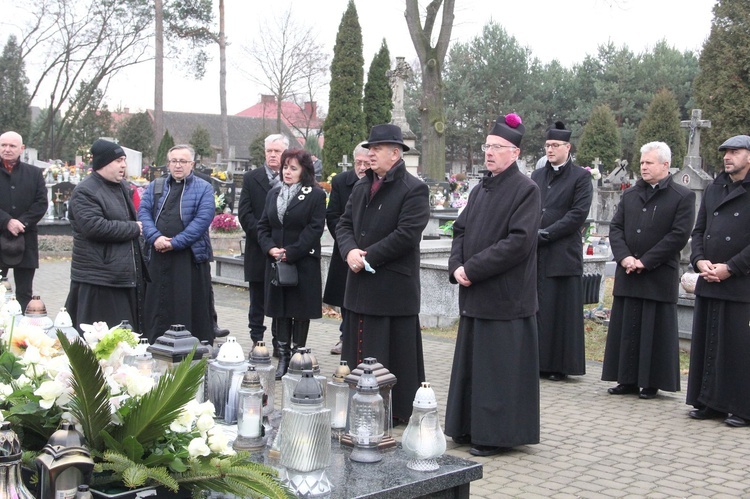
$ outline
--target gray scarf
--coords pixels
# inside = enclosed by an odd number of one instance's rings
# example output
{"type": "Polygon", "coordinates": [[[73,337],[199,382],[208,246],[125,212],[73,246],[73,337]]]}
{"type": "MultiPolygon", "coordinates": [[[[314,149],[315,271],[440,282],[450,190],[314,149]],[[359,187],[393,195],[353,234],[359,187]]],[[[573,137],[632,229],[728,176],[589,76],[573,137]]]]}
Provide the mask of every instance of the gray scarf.
{"type": "Polygon", "coordinates": [[[281,184],[281,188],[277,200],[277,205],[278,217],[281,223],[283,224],[285,213],[290,202],[297,194],[301,188],[301,183],[300,182],[290,185],[283,183],[281,184]]]}

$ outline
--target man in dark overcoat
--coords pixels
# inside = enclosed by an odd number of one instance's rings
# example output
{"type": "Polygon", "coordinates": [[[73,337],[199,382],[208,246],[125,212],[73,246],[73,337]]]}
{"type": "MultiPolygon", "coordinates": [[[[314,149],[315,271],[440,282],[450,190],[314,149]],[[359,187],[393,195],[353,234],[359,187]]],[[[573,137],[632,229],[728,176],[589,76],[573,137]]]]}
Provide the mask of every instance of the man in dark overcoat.
{"type": "Polygon", "coordinates": [[[750,371],[747,367],[747,360],[750,349],[750,229],[750,136],[738,135],[727,140],[718,149],[724,153],[724,171],[705,190],[691,239],[691,264],[700,274],[695,291],[696,298],[693,322],[687,403],[696,407],[688,414],[695,419],[724,418],[726,424],[733,427],[744,427],[750,425],[750,371]]]}
{"type": "MultiPolygon", "coordinates": [[[[363,142],[356,146],[353,153],[354,161],[354,168],[334,176],[331,182],[331,190],[326,211],[326,224],[329,231],[334,240],[334,244],[323,296],[323,302],[333,306],[342,307],[348,269],[345,260],[341,257],[336,239],[336,227],[340,218],[343,213],[354,185],[360,178],[364,177],[366,171],[370,166],[367,149],[362,146],[363,142]]],[[[345,308],[341,308],[342,320],[340,328],[341,334],[338,342],[331,350],[331,354],[341,355],[345,308]]]]}
{"type": "Polygon", "coordinates": [[[542,204],[540,229],[538,235],[537,261],[539,310],[537,316],[539,340],[539,368],[542,376],[554,381],[564,380],[568,375],[585,375],[585,344],[583,322],[583,292],[582,288],[583,258],[581,229],[588,215],[593,195],[593,188],[589,172],[574,164],[570,152],[571,146],[570,141],[571,131],[567,130],[562,122],[558,121],[547,130],[545,146],[547,160],[544,167],[533,172],[530,178],[539,186],[542,204]]]}
{"type": "Polygon", "coordinates": [[[679,347],[677,309],[680,252],[687,244],[695,217],[695,194],[686,187],[676,182],[669,173],[671,151],[665,142],[650,142],[641,147],[640,169],[642,178],[632,187],[624,192],[611,223],[609,235],[615,260],[618,264],[615,277],[614,298],[604,357],[602,380],[617,381],[618,385],[607,390],[612,395],[637,394],[644,399],[654,399],[659,389],[672,392],[680,390],[679,347]]]}
{"type": "Polygon", "coordinates": [[[425,378],[419,317],[420,305],[420,243],[422,232],[429,219],[429,190],[426,184],[407,171],[401,155],[410,148],[404,144],[399,126],[384,124],[372,127],[367,143],[362,146],[369,149],[370,168],[362,179],[356,183],[336,230],[339,249],[349,268],[344,299],[345,317],[342,358],[354,367],[368,357],[374,357],[395,375],[398,381],[392,392],[392,416],[398,422],[407,421],[411,414],[414,395],[425,378]]]}
{"type": "Polygon", "coordinates": [[[479,456],[490,456],[516,446],[538,443],[540,433],[538,344],[537,331],[536,250],[541,211],[539,187],[519,170],[516,161],[519,157],[521,140],[525,129],[518,114],[498,117],[483,146],[488,174],[470,193],[468,203],[453,225],[454,236],[449,264],[450,282],[459,284],[459,303],[460,319],[447,402],[445,432],[458,444],[471,444],[470,453],[479,456]]]}
{"type": "Polygon", "coordinates": [[[41,168],[19,161],[24,148],[22,137],[17,132],[9,131],[0,135],[0,158],[2,162],[0,169],[0,256],[0,268],[3,278],[7,277],[8,269],[13,268],[16,296],[24,312],[32,296],[33,280],[35,272],[39,265],[37,224],[46,213],[48,206],[47,192],[41,168]]]}
{"type": "MultiPolygon", "coordinates": [[[[244,276],[249,285],[250,302],[248,315],[250,334],[253,344],[263,340],[266,328],[264,324],[264,296],[266,256],[259,245],[257,237],[257,224],[263,212],[267,195],[271,188],[279,183],[280,162],[282,153],[289,147],[289,139],[280,133],[267,136],[264,143],[265,149],[265,162],[263,166],[245,173],[243,177],[243,185],[238,206],[238,217],[241,225],[246,234],[244,261],[244,276]]],[[[274,356],[278,357],[277,347],[274,340],[274,356]]],[[[274,329],[272,324],[272,335],[274,329]]]]}

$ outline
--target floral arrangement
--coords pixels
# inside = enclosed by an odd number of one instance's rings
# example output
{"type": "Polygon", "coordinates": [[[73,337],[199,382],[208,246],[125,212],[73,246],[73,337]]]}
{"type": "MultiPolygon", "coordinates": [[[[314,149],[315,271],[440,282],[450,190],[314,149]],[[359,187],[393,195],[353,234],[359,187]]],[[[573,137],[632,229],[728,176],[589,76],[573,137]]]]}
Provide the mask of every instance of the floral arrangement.
{"type": "Polygon", "coordinates": [[[459,173],[451,176],[449,180],[451,189],[450,200],[450,207],[455,208],[461,208],[467,205],[469,193],[469,184],[464,175],[459,173]]]}
{"type": "Polygon", "coordinates": [[[239,231],[241,227],[236,216],[228,213],[221,213],[214,217],[210,225],[210,230],[223,233],[231,233],[239,231]]]}
{"type": "Polygon", "coordinates": [[[317,184],[323,189],[324,189],[327,194],[330,194],[332,187],[330,183],[328,182],[322,181],[317,184]]]}
{"type": "Polygon", "coordinates": [[[191,366],[192,356],[157,378],[149,372],[142,372],[126,361],[138,343],[138,336],[129,329],[109,328],[103,323],[80,327],[86,331],[82,339],[70,341],[59,331],[56,339],[48,336],[39,328],[14,326],[12,318],[8,321],[9,330],[0,337],[0,417],[11,421],[24,446],[26,460],[30,459],[43,447],[62,419],[73,421],[86,439],[95,462],[91,487],[101,489],[114,486],[129,488],[160,485],[173,491],[183,489],[195,492],[208,489],[241,497],[260,496],[275,498],[293,497],[277,480],[274,470],[248,460],[248,453],[235,453],[228,445],[228,438],[214,422],[214,409],[211,403],[198,404],[193,398],[205,374],[205,359],[191,366]]]}
{"type": "Polygon", "coordinates": [[[213,172],[212,172],[211,176],[218,179],[219,180],[223,181],[227,181],[228,175],[227,177],[227,172],[223,171],[215,171],[213,172]]]}
{"type": "Polygon", "coordinates": [[[598,180],[602,177],[601,173],[599,169],[595,167],[593,168],[589,167],[585,167],[585,168],[591,175],[594,180],[598,180]]]}

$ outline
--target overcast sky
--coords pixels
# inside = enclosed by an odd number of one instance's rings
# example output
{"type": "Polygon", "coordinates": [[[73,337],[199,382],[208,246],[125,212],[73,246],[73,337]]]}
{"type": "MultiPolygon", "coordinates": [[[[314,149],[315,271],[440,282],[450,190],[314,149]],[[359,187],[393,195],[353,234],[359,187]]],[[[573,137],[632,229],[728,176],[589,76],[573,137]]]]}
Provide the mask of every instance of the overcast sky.
{"type": "MultiPolygon", "coordinates": [[[[453,40],[465,42],[480,34],[483,26],[491,19],[500,24],[536,57],[544,63],[556,59],[568,67],[583,60],[586,54],[595,54],[598,45],[612,41],[618,47],[626,45],[635,53],[646,51],[663,39],[676,49],[699,51],[710,31],[714,0],[571,0],[567,2],[548,0],[456,0],[453,40]]],[[[297,22],[312,25],[322,46],[332,55],[339,23],[349,0],[276,0],[272,3],[253,0],[225,0],[226,34],[231,45],[228,49],[228,113],[234,114],[257,103],[264,89],[248,80],[237,68],[242,63],[241,46],[251,44],[267,17],[284,12],[290,5],[297,22]]],[[[364,42],[365,74],[384,37],[387,42],[391,57],[404,56],[408,62],[416,63],[416,55],[404,20],[405,0],[355,0],[364,42]]],[[[167,61],[165,66],[164,109],[168,111],[219,113],[218,70],[218,46],[212,49],[213,60],[203,80],[195,81],[176,70],[176,61],[167,61]]],[[[153,61],[119,74],[107,92],[110,109],[129,107],[131,112],[153,108],[153,61]]],[[[317,99],[326,105],[327,91],[317,99]]],[[[0,4],[10,4],[13,0],[0,0],[0,4]]]]}

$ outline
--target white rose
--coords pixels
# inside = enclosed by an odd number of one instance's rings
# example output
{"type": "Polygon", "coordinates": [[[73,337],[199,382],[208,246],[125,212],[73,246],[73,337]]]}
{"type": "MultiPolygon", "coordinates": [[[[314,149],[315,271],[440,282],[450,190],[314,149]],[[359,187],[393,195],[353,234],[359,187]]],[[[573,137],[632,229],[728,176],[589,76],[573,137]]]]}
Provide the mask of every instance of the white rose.
{"type": "Polygon", "coordinates": [[[204,438],[198,437],[191,440],[188,447],[188,451],[191,458],[196,458],[199,456],[208,456],[211,452],[209,447],[207,446],[204,438]]]}
{"type": "Polygon", "coordinates": [[[213,416],[209,414],[204,413],[199,416],[196,422],[196,428],[203,434],[210,429],[214,427],[215,423],[213,416]]]}
{"type": "Polygon", "coordinates": [[[23,364],[30,365],[35,365],[40,363],[42,359],[39,349],[37,347],[32,345],[28,345],[21,361],[23,364]]]}
{"type": "Polygon", "coordinates": [[[7,398],[9,396],[14,392],[13,388],[10,384],[6,384],[0,383],[0,402],[4,402],[7,398]]]}
{"type": "Polygon", "coordinates": [[[18,387],[22,387],[27,385],[31,383],[31,381],[25,374],[21,374],[16,380],[15,382],[18,387]]]}
{"type": "Polygon", "coordinates": [[[195,413],[197,416],[208,415],[212,417],[215,415],[215,408],[212,402],[206,401],[207,402],[200,403],[195,406],[195,413]]]}
{"type": "Polygon", "coordinates": [[[180,414],[170,425],[170,429],[175,432],[182,433],[189,432],[195,419],[194,413],[187,409],[187,405],[180,414]]]}
{"type": "Polygon", "coordinates": [[[39,402],[39,404],[42,408],[47,409],[51,408],[54,404],[57,398],[61,396],[64,392],[66,387],[61,383],[54,381],[45,381],[40,386],[33,394],[43,398],[39,402]]]}
{"type": "Polygon", "coordinates": [[[227,436],[220,427],[217,426],[209,431],[208,441],[208,445],[211,451],[216,453],[225,454],[228,448],[228,444],[229,440],[227,436]]]}

